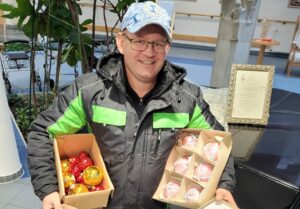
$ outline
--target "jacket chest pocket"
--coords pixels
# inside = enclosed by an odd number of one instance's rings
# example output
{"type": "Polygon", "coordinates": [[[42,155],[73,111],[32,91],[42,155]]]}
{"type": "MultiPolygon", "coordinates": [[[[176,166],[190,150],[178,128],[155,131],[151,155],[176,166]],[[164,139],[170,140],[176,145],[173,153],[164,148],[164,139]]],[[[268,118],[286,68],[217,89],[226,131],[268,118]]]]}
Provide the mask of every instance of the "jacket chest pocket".
{"type": "Polygon", "coordinates": [[[170,152],[177,141],[177,135],[179,130],[186,127],[189,122],[189,113],[153,113],[153,131],[151,139],[149,140],[150,146],[150,151],[151,161],[166,160],[170,152]]]}
{"type": "Polygon", "coordinates": [[[105,160],[109,162],[109,165],[113,160],[122,161],[124,160],[125,150],[125,143],[124,131],[126,123],[126,112],[105,107],[99,106],[92,106],[93,112],[92,118],[93,124],[92,126],[93,132],[97,137],[97,142],[101,150],[101,152],[105,160]]]}

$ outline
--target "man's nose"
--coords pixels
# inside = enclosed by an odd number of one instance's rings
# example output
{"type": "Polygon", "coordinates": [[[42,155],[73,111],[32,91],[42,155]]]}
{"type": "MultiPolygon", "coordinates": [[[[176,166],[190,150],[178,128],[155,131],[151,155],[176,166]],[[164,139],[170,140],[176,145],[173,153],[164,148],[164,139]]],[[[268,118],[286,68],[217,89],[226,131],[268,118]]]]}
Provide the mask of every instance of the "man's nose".
{"type": "Polygon", "coordinates": [[[150,42],[149,42],[145,51],[145,53],[149,56],[154,56],[156,52],[155,53],[154,44],[156,43],[150,42]]]}

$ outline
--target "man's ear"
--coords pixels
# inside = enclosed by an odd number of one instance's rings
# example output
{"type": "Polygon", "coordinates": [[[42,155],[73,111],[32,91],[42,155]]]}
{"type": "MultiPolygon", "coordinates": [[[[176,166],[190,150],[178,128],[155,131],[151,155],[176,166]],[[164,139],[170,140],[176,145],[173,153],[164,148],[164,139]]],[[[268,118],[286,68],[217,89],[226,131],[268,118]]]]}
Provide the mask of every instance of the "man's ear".
{"type": "Polygon", "coordinates": [[[166,56],[168,54],[171,47],[170,44],[167,46],[166,52],[166,56]]]}
{"type": "Polygon", "coordinates": [[[118,33],[116,37],[116,42],[118,49],[121,54],[124,54],[124,38],[122,34],[123,33],[118,33]]]}

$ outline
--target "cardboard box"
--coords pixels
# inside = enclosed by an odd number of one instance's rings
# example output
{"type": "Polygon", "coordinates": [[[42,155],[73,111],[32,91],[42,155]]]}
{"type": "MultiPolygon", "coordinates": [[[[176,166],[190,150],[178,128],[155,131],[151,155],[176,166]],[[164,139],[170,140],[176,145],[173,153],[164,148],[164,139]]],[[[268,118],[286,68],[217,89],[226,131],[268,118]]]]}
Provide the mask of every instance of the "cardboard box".
{"type": "Polygon", "coordinates": [[[69,205],[63,204],[62,203],[63,209],[79,209],[74,207],[73,207],[69,205]]]}
{"type": "Polygon", "coordinates": [[[214,198],[215,192],[231,151],[232,145],[232,138],[230,133],[226,132],[211,130],[189,129],[183,129],[178,136],[178,143],[172,150],[167,161],[164,173],[159,185],[153,197],[155,199],[164,202],[189,208],[198,208],[203,206],[209,202],[214,198]],[[202,180],[195,178],[195,168],[202,163],[203,163],[209,166],[211,172],[208,179],[202,180]],[[179,192],[173,198],[166,198],[164,192],[166,192],[166,186],[170,181],[180,185],[179,188],[179,192]],[[185,172],[181,173],[176,172],[175,166],[174,162],[182,157],[190,160],[186,161],[188,164],[185,172]],[[211,151],[217,153],[217,158],[214,159],[210,156],[205,154],[205,150],[208,148],[207,144],[219,145],[217,149],[211,151]],[[187,192],[189,188],[196,188],[200,193],[195,200],[188,199],[187,192]],[[192,145],[183,145],[184,137],[192,134],[197,137],[196,142],[192,145]]]}
{"type": "Polygon", "coordinates": [[[214,199],[210,201],[204,206],[197,209],[238,209],[237,207],[230,205],[224,201],[218,202],[214,199]]]}
{"type": "Polygon", "coordinates": [[[63,203],[69,206],[81,209],[91,209],[103,207],[106,207],[109,199],[113,194],[114,188],[108,174],[103,160],[98,146],[96,141],[94,135],[90,134],[74,134],[72,135],[67,135],[59,136],[54,139],[54,148],[57,173],[59,189],[59,193],[63,203]],[[61,165],[61,159],[72,156],[77,155],[81,151],[85,151],[89,153],[95,165],[100,166],[104,172],[104,176],[102,185],[104,186],[105,190],[100,191],[96,191],[84,193],[73,195],[66,195],[65,192],[62,174],[61,165]]]}

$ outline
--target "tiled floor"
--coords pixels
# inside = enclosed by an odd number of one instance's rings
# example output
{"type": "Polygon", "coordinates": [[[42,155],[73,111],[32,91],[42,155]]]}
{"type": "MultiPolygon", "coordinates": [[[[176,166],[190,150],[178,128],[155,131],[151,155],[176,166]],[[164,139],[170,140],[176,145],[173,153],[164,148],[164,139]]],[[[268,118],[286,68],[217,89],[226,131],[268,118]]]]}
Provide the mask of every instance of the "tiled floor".
{"type": "Polygon", "coordinates": [[[40,209],[42,206],[41,202],[35,195],[31,184],[30,177],[25,177],[27,178],[22,178],[19,180],[13,183],[4,184],[0,184],[0,209],[40,209]]]}

